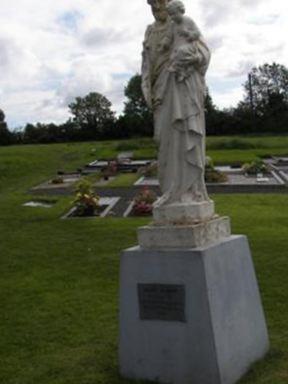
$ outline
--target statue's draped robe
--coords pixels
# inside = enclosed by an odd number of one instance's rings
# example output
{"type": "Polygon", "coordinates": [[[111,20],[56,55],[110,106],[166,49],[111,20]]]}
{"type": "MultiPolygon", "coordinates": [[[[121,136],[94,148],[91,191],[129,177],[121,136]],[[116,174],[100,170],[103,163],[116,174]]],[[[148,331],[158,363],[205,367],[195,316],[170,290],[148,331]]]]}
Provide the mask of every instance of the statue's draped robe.
{"type": "MultiPolygon", "coordinates": [[[[149,27],[146,33],[144,45],[142,74],[143,78],[143,89],[146,99],[154,108],[154,122],[155,138],[160,144],[158,157],[159,177],[160,184],[163,195],[158,204],[161,205],[175,203],[209,201],[204,179],[205,173],[205,128],[204,101],[206,88],[204,77],[210,61],[210,52],[202,37],[196,43],[198,60],[195,65],[191,56],[191,70],[189,76],[182,82],[177,81],[176,74],[168,70],[170,64],[171,49],[161,53],[157,49],[165,33],[163,29],[159,34],[156,23],[149,27]]],[[[171,29],[168,22],[166,26],[166,35],[171,29]]],[[[187,56],[188,63],[190,58],[187,56]]]]}

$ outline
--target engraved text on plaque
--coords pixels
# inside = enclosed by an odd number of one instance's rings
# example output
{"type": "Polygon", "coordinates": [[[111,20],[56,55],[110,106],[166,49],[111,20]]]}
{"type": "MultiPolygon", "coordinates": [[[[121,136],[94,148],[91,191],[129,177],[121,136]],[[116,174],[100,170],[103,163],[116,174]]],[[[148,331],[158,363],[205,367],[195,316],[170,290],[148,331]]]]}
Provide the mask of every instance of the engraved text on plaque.
{"type": "Polygon", "coordinates": [[[140,315],[140,320],[153,320],[172,321],[185,322],[185,285],[174,285],[152,284],[138,284],[138,292],[140,315]]]}

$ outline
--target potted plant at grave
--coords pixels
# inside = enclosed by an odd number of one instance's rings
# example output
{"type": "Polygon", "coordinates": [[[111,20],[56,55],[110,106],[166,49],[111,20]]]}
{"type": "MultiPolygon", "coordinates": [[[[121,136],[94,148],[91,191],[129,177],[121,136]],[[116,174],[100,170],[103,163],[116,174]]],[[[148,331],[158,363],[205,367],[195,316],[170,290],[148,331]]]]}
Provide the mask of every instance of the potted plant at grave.
{"type": "Polygon", "coordinates": [[[74,212],[74,216],[78,216],[82,217],[89,216],[95,216],[100,209],[99,200],[100,202],[100,197],[94,194],[92,187],[92,183],[87,179],[84,178],[78,182],[76,186],[76,197],[74,201],[74,204],[76,208],[74,212]]]}
{"type": "Polygon", "coordinates": [[[137,216],[142,216],[151,215],[153,208],[153,204],[156,200],[157,199],[157,195],[146,186],[145,186],[141,192],[135,197],[133,206],[132,213],[133,214],[137,216]]]}
{"type": "Polygon", "coordinates": [[[268,168],[266,164],[261,160],[256,160],[256,161],[249,163],[243,165],[243,170],[247,175],[251,176],[259,174],[264,174],[268,172],[268,168]]]}
{"type": "Polygon", "coordinates": [[[205,175],[205,179],[206,183],[222,183],[227,182],[228,178],[226,174],[217,170],[214,166],[213,161],[210,157],[206,157],[205,175]]]}

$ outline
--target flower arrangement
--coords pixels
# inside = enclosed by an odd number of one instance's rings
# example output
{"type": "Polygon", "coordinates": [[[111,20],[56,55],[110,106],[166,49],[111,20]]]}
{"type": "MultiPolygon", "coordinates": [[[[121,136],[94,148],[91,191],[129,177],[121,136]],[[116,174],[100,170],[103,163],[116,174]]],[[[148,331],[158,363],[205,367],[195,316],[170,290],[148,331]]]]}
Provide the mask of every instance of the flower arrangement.
{"type": "Polygon", "coordinates": [[[153,208],[153,204],[157,199],[157,195],[146,186],[145,186],[141,192],[135,197],[132,211],[134,215],[140,216],[145,215],[150,215],[152,212],[153,208]]]}
{"type": "Polygon", "coordinates": [[[75,216],[94,216],[100,209],[99,200],[100,202],[100,197],[97,195],[95,195],[92,189],[92,183],[87,179],[82,179],[77,183],[76,188],[76,196],[74,202],[76,209],[74,213],[75,216]]]}
{"type": "Polygon", "coordinates": [[[250,163],[244,164],[242,168],[244,172],[248,175],[256,175],[260,173],[264,174],[268,172],[268,168],[266,164],[261,160],[257,160],[255,161],[250,163]]]}

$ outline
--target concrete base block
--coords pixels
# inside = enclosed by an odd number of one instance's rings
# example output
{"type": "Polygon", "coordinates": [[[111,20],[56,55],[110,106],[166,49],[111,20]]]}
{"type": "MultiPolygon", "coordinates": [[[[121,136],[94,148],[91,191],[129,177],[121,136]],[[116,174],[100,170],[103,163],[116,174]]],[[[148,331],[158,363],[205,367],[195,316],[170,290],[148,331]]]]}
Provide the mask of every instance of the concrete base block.
{"type": "Polygon", "coordinates": [[[157,206],[157,202],[155,205],[153,211],[153,218],[155,223],[164,225],[171,224],[193,224],[199,222],[210,220],[215,214],[215,206],[213,201],[209,200],[210,201],[187,203],[175,203],[161,206],[157,206]]]}
{"type": "Polygon", "coordinates": [[[152,225],[138,228],[138,240],[140,247],[147,249],[187,248],[186,249],[201,247],[216,243],[228,237],[230,237],[231,233],[230,219],[227,217],[218,217],[218,218],[192,225],[174,226],[166,226],[152,225]]]}
{"type": "Polygon", "coordinates": [[[233,236],[214,245],[203,248],[171,250],[145,250],[138,247],[127,250],[121,255],[120,300],[120,343],[119,354],[121,374],[126,378],[147,380],[170,384],[234,384],[245,374],[251,365],[265,355],[269,347],[267,330],[257,283],[247,239],[243,236],[233,236]]]}

